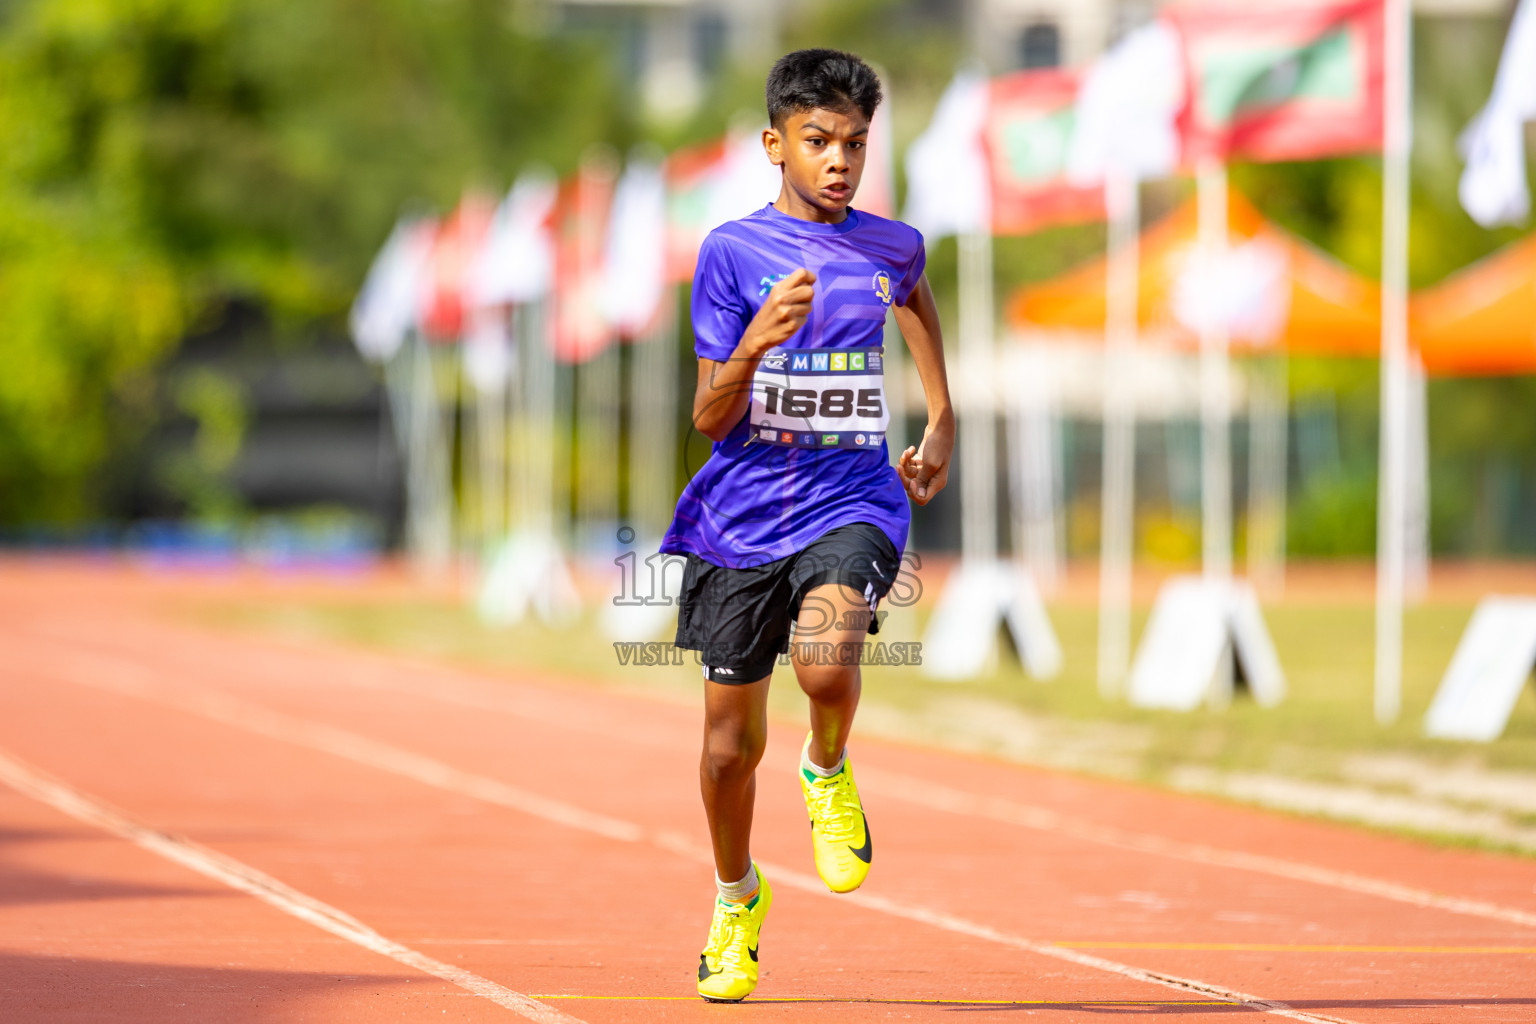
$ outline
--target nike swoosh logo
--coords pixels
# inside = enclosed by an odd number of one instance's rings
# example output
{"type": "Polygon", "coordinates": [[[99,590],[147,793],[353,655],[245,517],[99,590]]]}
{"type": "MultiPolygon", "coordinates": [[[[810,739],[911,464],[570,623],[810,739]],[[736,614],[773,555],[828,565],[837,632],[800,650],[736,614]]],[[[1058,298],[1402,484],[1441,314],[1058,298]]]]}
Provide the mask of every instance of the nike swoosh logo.
{"type": "Polygon", "coordinates": [[[714,975],[721,973],[721,971],[711,971],[707,966],[705,956],[701,953],[698,974],[698,979],[701,983],[714,975]]]}
{"type": "Polygon", "coordinates": [[[872,853],[872,837],[870,833],[867,821],[867,816],[863,816],[866,833],[865,843],[859,848],[849,847],[850,851],[859,859],[863,862],[867,864],[871,863],[872,853]]]}
{"type": "Polygon", "coordinates": [[[748,951],[749,956],[754,963],[758,962],[758,949],[750,947],[749,946],[748,951]]]}

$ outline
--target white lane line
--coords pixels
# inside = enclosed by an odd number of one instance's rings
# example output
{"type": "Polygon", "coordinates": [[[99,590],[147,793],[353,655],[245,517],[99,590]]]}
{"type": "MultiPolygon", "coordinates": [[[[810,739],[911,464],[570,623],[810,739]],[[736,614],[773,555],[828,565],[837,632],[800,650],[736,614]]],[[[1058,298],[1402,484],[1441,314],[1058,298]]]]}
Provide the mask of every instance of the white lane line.
{"type": "MultiPolygon", "coordinates": [[[[1418,907],[1536,928],[1536,912],[1440,893],[1387,880],[1283,858],[1221,848],[1123,829],[1065,815],[1047,807],[974,794],[906,775],[867,768],[860,768],[861,783],[868,792],[949,813],[978,817],[1087,842],[1197,864],[1272,876],[1418,907]]],[[[374,673],[348,674],[345,678],[335,677],[326,680],[337,685],[390,692],[473,709],[509,714],[546,725],[592,733],[644,746],[657,745],[649,736],[572,720],[547,709],[535,709],[502,691],[502,687],[473,678],[442,679],[425,686],[374,673]]],[[[106,665],[122,665],[106,652],[87,656],[106,665]]],[[[378,657],[367,652],[358,652],[358,659],[378,657]]],[[[444,671],[441,667],[428,665],[435,673],[444,671]]]]}
{"type": "MultiPolygon", "coordinates": [[[[90,674],[66,673],[70,681],[188,712],[271,739],[323,752],[441,789],[504,806],[554,823],[627,842],[643,842],[699,863],[713,865],[710,851],[673,832],[647,832],[642,826],[582,809],[562,801],[526,793],[493,779],[464,772],[436,760],[343,730],[281,713],[226,695],[150,683],[148,671],[120,662],[108,662],[90,674]],[[519,795],[511,801],[496,798],[508,789],[519,795]]],[[[1066,948],[1017,936],[947,913],[871,895],[856,893],[837,897],[870,910],[1147,983],[1222,1000],[1241,1002],[1246,1008],[1313,1024],[1352,1024],[1344,1019],[1303,1013],[1281,1003],[1193,979],[1151,971],[1066,948]]],[[[775,882],[822,896],[830,895],[821,880],[778,864],[762,863],[775,882]]]]}
{"type": "Polygon", "coordinates": [[[429,957],[384,936],[340,910],[292,888],[250,866],[184,838],[160,832],[71,787],[59,779],[0,750],[0,779],[12,788],[86,824],[100,828],[160,856],[256,898],[281,911],[364,948],[455,985],[540,1024],[584,1024],[579,1019],[473,973],[429,957]]]}
{"type": "MultiPolygon", "coordinates": [[[[1076,840],[1197,864],[1262,874],[1425,908],[1536,928],[1536,913],[1480,900],[1451,896],[1387,880],[1276,857],[1186,842],[1155,834],[1132,831],[1065,815],[1046,807],[993,797],[986,797],[898,773],[875,770],[860,768],[861,783],[867,791],[948,813],[972,816],[1063,836],[1076,840]]],[[[509,714],[542,724],[596,734],[641,745],[656,745],[649,735],[580,722],[547,709],[536,709],[502,691],[502,687],[471,678],[435,680],[431,687],[400,680],[381,672],[328,680],[346,686],[391,692],[463,707],[509,714]]]]}
{"type": "Polygon", "coordinates": [[[1104,825],[1064,815],[1050,809],[994,797],[984,797],[904,774],[860,768],[861,783],[872,792],[936,810],[982,818],[1085,841],[1204,865],[1242,870],[1319,885],[1421,907],[1536,928],[1536,913],[1471,899],[1444,895],[1380,879],[1264,855],[1223,849],[1104,825]]]}
{"type": "MultiPolygon", "coordinates": [[[[1313,1024],[1353,1024],[1345,1019],[1301,1012],[1282,1002],[1270,1000],[1206,982],[1142,968],[1083,953],[1073,949],[1015,935],[951,914],[858,891],[833,897],[820,879],[782,865],[758,860],[758,864],[774,885],[784,885],[892,916],[1131,979],[1229,1003],[1240,1003],[1244,1008],[1313,1024]]],[[[650,837],[654,845],[713,867],[712,853],[673,833],[660,833],[650,837]]]]}

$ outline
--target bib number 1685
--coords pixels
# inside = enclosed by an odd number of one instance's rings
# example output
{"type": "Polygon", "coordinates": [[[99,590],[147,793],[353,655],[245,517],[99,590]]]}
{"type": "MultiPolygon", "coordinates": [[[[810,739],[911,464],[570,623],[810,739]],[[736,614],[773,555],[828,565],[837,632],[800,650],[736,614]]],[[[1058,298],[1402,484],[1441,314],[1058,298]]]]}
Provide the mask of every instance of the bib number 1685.
{"type": "Polygon", "coordinates": [[[769,385],[764,387],[764,406],[767,414],[805,417],[816,416],[823,418],[846,418],[856,415],[862,418],[880,418],[883,413],[880,389],[861,389],[856,392],[852,389],[828,389],[818,392],[812,389],[781,388],[769,385]],[[857,406],[855,411],[855,393],[857,406]]]}

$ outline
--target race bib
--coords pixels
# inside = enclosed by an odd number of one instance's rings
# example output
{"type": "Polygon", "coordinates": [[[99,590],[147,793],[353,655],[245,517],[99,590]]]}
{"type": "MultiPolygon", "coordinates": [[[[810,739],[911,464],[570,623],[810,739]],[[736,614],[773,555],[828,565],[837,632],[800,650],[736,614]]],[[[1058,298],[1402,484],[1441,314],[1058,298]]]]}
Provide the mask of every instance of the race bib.
{"type": "Polygon", "coordinates": [[[753,380],[750,411],[751,441],[801,448],[880,448],[889,420],[883,389],[883,347],[840,349],[772,349],[762,357],[753,380]]]}

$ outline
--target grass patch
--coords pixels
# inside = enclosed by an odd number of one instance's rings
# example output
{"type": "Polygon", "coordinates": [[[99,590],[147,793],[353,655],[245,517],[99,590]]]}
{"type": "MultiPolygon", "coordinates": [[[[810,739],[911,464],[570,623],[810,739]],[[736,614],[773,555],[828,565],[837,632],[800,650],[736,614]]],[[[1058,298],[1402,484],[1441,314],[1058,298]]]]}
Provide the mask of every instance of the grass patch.
{"type": "MultiPolygon", "coordinates": [[[[1502,738],[1488,745],[1447,743],[1422,737],[1422,718],[1473,608],[1469,602],[1429,602],[1406,612],[1403,715],[1393,726],[1377,726],[1372,713],[1372,609],[1368,604],[1280,602],[1264,610],[1288,678],[1288,696],[1278,707],[1263,709],[1241,693],[1230,706],[1179,713],[1140,710],[1100,696],[1095,683],[1095,609],[1079,604],[1056,604],[1050,611],[1066,656],[1060,678],[1042,682],[1026,677],[1003,642],[994,671],[962,684],[936,683],[910,667],[868,666],[865,670],[865,707],[874,715],[882,708],[919,721],[932,719],[934,740],[965,728],[965,715],[944,717],[946,710],[959,708],[984,718],[988,708],[1015,710],[1014,726],[1032,732],[1037,758],[1024,746],[1021,758],[1158,782],[1172,767],[1194,763],[1222,769],[1276,771],[1293,776],[1332,780],[1350,755],[1389,752],[1471,762],[1489,768],[1536,770],[1536,692],[1527,687],[1502,738]]],[[[686,698],[700,688],[692,652],[684,652],[683,666],[623,666],[592,616],[559,631],[531,623],[509,628],[487,627],[466,608],[448,602],[327,601],[307,603],[231,602],[203,606],[194,614],[206,621],[443,660],[499,671],[541,670],[601,684],[658,691],[686,698]]],[[[771,705],[780,713],[797,715],[804,704],[787,668],[778,669],[771,705]]],[[[898,610],[880,637],[911,640],[921,635],[922,615],[911,610],[898,610]]],[[[982,748],[1002,744],[1009,721],[988,724],[999,743],[978,742],[982,748]]],[[[1142,607],[1134,623],[1139,634],[1147,612],[1142,607]]]]}

